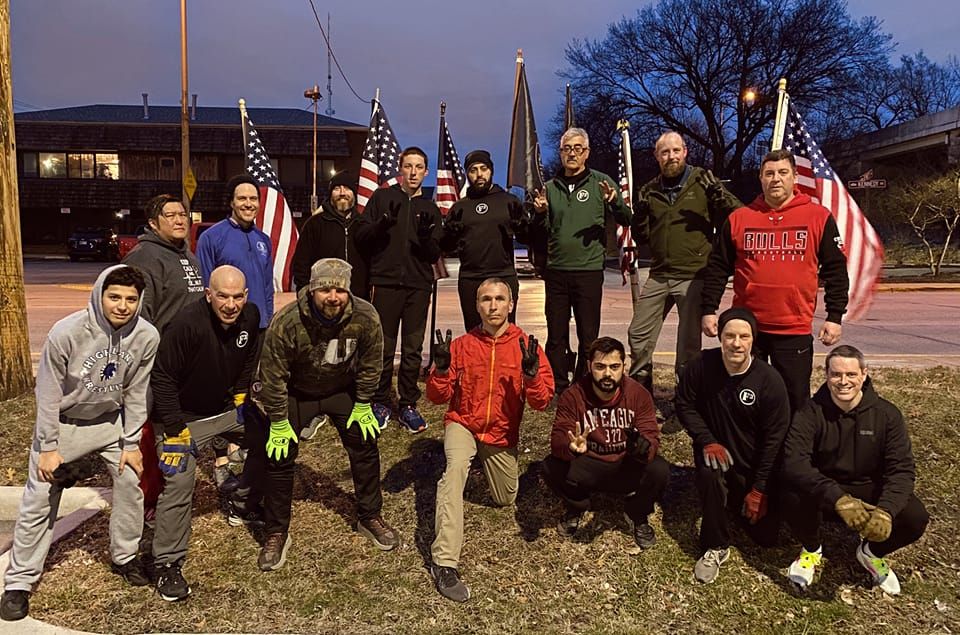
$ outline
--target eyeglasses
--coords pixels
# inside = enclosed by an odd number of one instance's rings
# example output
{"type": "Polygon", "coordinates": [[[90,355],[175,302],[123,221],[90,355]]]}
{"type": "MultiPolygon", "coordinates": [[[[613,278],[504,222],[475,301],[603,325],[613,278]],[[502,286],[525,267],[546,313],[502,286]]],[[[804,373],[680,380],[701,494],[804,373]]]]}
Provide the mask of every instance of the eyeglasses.
{"type": "Polygon", "coordinates": [[[580,145],[565,145],[560,148],[561,152],[567,154],[571,154],[580,155],[589,149],[589,147],[580,145]]]}
{"type": "Polygon", "coordinates": [[[185,212],[168,212],[166,213],[161,213],[160,216],[169,221],[173,221],[176,219],[180,219],[185,220],[189,219],[189,215],[185,212]]]}

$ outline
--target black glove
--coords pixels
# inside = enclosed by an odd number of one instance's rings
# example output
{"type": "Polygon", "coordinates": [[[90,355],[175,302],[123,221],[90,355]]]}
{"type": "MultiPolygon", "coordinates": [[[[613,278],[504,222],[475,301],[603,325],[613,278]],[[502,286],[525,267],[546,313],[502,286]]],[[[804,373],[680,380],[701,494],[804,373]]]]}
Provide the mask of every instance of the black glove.
{"type": "Polygon", "coordinates": [[[388,204],[388,211],[381,218],[379,222],[383,227],[387,228],[395,226],[398,222],[401,205],[398,201],[390,201],[388,204]]]}
{"type": "Polygon", "coordinates": [[[650,442],[635,428],[628,428],[626,432],[627,436],[627,440],[626,455],[638,461],[646,463],[649,458],[649,453],[651,446],[650,442]]]}
{"type": "Polygon", "coordinates": [[[66,463],[61,463],[53,472],[53,479],[50,485],[56,485],[63,489],[69,488],[75,485],[77,481],[85,478],[85,472],[83,464],[79,461],[73,461],[66,463]]]}
{"type": "Polygon", "coordinates": [[[448,235],[459,238],[463,234],[465,227],[462,222],[463,208],[459,207],[456,211],[447,217],[444,223],[444,229],[448,235]]]}
{"type": "Polygon", "coordinates": [[[442,335],[440,329],[436,329],[434,342],[433,357],[435,369],[438,373],[445,374],[449,369],[451,362],[451,351],[452,331],[447,328],[445,340],[442,335]]]}
{"type": "Polygon", "coordinates": [[[707,197],[708,203],[714,210],[721,210],[726,206],[725,191],[721,182],[714,176],[710,170],[706,170],[700,178],[700,182],[704,189],[707,197]]]}
{"type": "Polygon", "coordinates": [[[517,201],[512,201],[508,206],[508,212],[510,220],[510,227],[514,234],[518,233],[527,223],[526,215],[522,204],[517,201]]]}
{"type": "Polygon", "coordinates": [[[425,211],[418,215],[416,232],[419,240],[422,241],[429,239],[436,224],[429,213],[425,211]]]}
{"type": "Polygon", "coordinates": [[[634,217],[638,217],[645,218],[650,214],[651,210],[648,199],[645,195],[643,189],[637,191],[636,195],[632,203],[632,210],[634,217]]]}
{"type": "Polygon", "coordinates": [[[535,378],[538,372],[539,368],[538,342],[534,335],[529,335],[529,343],[526,347],[522,337],[519,341],[522,356],[522,360],[521,364],[524,375],[531,379],[535,378]]]}

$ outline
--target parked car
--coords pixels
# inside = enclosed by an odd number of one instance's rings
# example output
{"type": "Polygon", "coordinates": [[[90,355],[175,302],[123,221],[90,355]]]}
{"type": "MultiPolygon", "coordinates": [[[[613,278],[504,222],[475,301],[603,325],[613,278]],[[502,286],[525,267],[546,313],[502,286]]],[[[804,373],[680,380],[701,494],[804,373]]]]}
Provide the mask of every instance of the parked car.
{"type": "Polygon", "coordinates": [[[122,260],[138,243],[139,236],[146,232],[147,225],[139,225],[133,234],[121,234],[117,236],[119,252],[119,258],[122,260]]]}
{"type": "Polygon", "coordinates": [[[81,227],[74,230],[68,239],[68,254],[71,261],[76,261],[82,258],[90,258],[94,260],[111,261],[118,261],[120,257],[119,247],[117,236],[112,229],[100,227],[81,227]]]}

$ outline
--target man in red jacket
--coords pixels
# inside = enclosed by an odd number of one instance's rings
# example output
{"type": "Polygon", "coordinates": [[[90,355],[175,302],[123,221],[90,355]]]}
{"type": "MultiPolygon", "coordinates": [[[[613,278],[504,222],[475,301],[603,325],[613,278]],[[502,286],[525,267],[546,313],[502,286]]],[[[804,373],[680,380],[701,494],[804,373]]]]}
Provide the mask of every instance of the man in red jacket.
{"type": "Polygon", "coordinates": [[[435,404],[450,403],[445,419],[444,447],[446,458],[446,469],[437,486],[435,530],[430,571],[439,593],[449,599],[463,603],[470,598],[470,592],[460,579],[457,569],[463,540],[463,493],[472,459],[479,454],[495,506],[508,506],[514,504],[518,489],[518,438],[525,400],[535,409],[542,411],[547,407],[554,393],[554,380],[550,366],[536,339],[507,321],[514,304],[509,284],[498,278],[488,278],[477,289],[477,306],[482,325],[451,341],[452,333],[448,329],[445,340],[437,330],[434,352],[435,366],[427,379],[426,395],[435,404]]]}
{"type": "Polygon", "coordinates": [[[842,241],[835,221],[828,210],[795,189],[797,175],[795,157],[786,149],[767,153],[761,164],[760,179],[763,192],[749,206],[736,209],[724,223],[704,271],[701,328],[708,337],[717,337],[717,311],[729,274],[734,276],[733,306],[747,308],[756,316],[758,331],[754,344],[755,356],[769,362],[781,375],[787,388],[792,414],[810,398],[810,380],[813,358],[813,339],[811,331],[818,290],[818,277],[824,280],[826,319],[817,337],[826,346],[836,345],[841,335],[841,319],[848,301],[848,278],[842,241]]]}
{"type": "Polygon", "coordinates": [[[589,508],[591,492],[604,491],[625,495],[625,515],[632,526],[636,545],[644,549],[654,546],[657,538],[647,520],[655,502],[660,499],[669,479],[669,464],[657,454],[660,437],[652,397],[642,384],[625,375],[625,348],[619,340],[601,336],[587,347],[588,373],[560,395],[551,435],[551,454],[544,462],[546,482],[565,502],[566,512],[557,529],[561,536],[572,537],[579,528],[583,514],[589,508]]]}

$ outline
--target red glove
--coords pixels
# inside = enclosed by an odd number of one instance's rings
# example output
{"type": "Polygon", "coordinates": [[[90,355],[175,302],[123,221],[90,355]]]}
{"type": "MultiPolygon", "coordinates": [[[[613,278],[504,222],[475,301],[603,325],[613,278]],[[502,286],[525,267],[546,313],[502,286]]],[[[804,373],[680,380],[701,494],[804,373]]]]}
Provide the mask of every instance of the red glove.
{"type": "Polygon", "coordinates": [[[733,459],[725,447],[718,443],[711,443],[703,447],[703,457],[705,464],[714,469],[719,469],[725,472],[733,465],[733,459]]]}
{"type": "Polygon", "coordinates": [[[767,495],[762,493],[755,489],[752,489],[744,498],[741,514],[750,520],[750,524],[755,524],[767,514],[767,495]]]}

